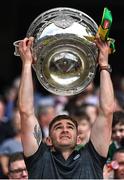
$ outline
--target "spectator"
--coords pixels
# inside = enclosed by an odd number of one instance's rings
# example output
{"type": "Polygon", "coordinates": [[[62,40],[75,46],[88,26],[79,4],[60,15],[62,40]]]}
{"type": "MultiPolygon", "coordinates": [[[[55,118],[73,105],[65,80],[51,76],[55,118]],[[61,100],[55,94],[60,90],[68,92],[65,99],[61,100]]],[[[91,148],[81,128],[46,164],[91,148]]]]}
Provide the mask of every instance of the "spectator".
{"type": "Polygon", "coordinates": [[[6,103],[5,113],[6,117],[10,120],[12,119],[14,109],[16,106],[17,94],[18,90],[13,86],[12,86],[8,88],[5,93],[6,103]]]}
{"type": "Polygon", "coordinates": [[[110,145],[108,153],[108,159],[111,160],[114,152],[117,150],[115,149],[119,149],[118,148],[123,146],[124,148],[124,112],[122,111],[115,111],[113,114],[112,130],[112,136],[110,145]]]}
{"type": "Polygon", "coordinates": [[[20,116],[18,109],[15,109],[13,114],[13,118],[12,121],[13,127],[15,134],[13,137],[8,139],[3,142],[0,148],[0,152],[1,164],[2,170],[4,175],[6,176],[8,173],[8,157],[9,155],[14,153],[17,152],[23,152],[23,149],[21,141],[21,133],[20,135],[21,131],[20,132],[21,127],[20,116]]]}
{"type": "Polygon", "coordinates": [[[118,164],[118,168],[114,169],[114,179],[124,179],[124,147],[122,148],[117,149],[113,156],[113,160],[117,162],[118,164]]]}
{"type": "Polygon", "coordinates": [[[88,115],[90,119],[91,124],[92,126],[95,121],[98,115],[98,107],[96,105],[88,103],[84,103],[80,106],[80,110],[81,108],[82,110],[83,111],[88,115]]]}
{"type": "MultiPolygon", "coordinates": [[[[7,117],[5,115],[5,105],[6,107],[5,101],[3,97],[4,96],[0,96],[0,147],[1,149],[1,144],[6,140],[11,137],[13,137],[14,133],[13,135],[13,129],[11,123],[7,117]]],[[[1,164],[1,160],[0,162],[0,179],[1,179],[5,178],[4,173],[3,175],[1,164]]]]}
{"type": "Polygon", "coordinates": [[[38,116],[38,120],[41,128],[43,137],[44,139],[49,136],[49,124],[53,118],[54,118],[56,114],[55,109],[53,106],[54,105],[42,105],[38,107],[38,113],[37,111],[38,116]]]}
{"type": "Polygon", "coordinates": [[[79,140],[78,144],[79,149],[80,147],[84,147],[85,144],[89,142],[91,130],[91,124],[89,116],[85,113],[82,113],[82,114],[74,118],[77,120],[78,126],[78,139],[79,137],[78,142],[79,140]]]}
{"type": "Polygon", "coordinates": [[[13,153],[15,154],[10,155],[9,159],[9,163],[8,168],[9,169],[8,178],[11,180],[15,179],[19,179],[23,180],[28,179],[28,174],[24,160],[23,155],[22,153],[18,152],[17,153],[13,153]]]}
{"type": "Polygon", "coordinates": [[[116,111],[115,113],[114,111],[113,117],[112,132],[112,139],[115,143],[117,147],[120,147],[122,144],[124,140],[124,112],[122,111],[116,111]]]}

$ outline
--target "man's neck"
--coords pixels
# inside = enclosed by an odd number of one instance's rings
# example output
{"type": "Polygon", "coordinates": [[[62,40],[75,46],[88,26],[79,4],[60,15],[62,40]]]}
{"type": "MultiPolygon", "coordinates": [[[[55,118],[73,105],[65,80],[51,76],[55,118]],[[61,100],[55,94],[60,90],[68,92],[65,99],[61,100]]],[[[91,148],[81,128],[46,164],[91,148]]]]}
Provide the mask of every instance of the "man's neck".
{"type": "Polygon", "coordinates": [[[70,155],[72,154],[73,150],[66,150],[61,152],[65,160],[67,160],[70,155]]]}
{"type": "Polygon", "coordinates": [[[65,148],[61,148],[61,150],[58,150],[53,147],[50,149],[53,151],[57,151],[61,152],[62,155],[65,160],[67,160],[70,155],[71,155],[74,150],[74,148],[72,149],[73,148],[69,149],[65,148]]]}

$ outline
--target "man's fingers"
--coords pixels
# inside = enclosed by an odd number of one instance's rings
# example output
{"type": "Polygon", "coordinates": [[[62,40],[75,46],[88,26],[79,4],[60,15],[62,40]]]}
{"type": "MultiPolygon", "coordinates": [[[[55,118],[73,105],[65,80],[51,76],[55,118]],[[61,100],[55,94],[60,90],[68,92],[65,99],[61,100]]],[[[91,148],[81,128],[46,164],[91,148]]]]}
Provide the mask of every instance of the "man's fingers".
{"type": "Polygon", "coordinates": [[[95,38],[95,41],[94,41],[98,48],[100,48],[102,46],[102,42],[100,38],[95,38]]]}
{"type": "Polygon", "coordinates": [[[34,37],[29,37],[29,41],[30,39],[33,43],[34,40],[34,37]]]}
{"type": "Polygon", "coordinates": [[[27,47],[30,48],[31,48],[31,47],[33,44],[34,38],[33,37],[27,38],[28,37],[24,38],[24,39],[20,41],[19,46],[21,48],[26,49],[27,47]]]}
{"type": "Polygon", "coordinates": [[[100,38],[100,36],[98,32],[97,31],[95,38],[100,38]]]}

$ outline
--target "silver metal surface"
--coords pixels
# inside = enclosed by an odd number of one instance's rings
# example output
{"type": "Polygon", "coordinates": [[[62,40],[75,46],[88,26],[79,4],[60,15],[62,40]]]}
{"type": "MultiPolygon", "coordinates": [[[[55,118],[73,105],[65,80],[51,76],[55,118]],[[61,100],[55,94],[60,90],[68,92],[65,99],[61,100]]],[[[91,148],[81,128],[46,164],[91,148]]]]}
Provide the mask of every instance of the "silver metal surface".
{"type": "MultiPolygon", "coordinates": [[[[86,14],[76,9],[63,7],[51,9],[39,15],[30,25],[26,35],[27,37],[34,36],[33,55],[36,60],[36,63],[32,65],[36,73],[38,79],[42,86],[49,91],[54,94],[68,96],[77,94],[85,90],[85,89],[94,78],[96,70],[97,62],[98,50],[95,44],[90,40],[94,35],[95,37],[98,27],[94,20],[86,14]]],[[[18,56],[18,45],[19,41],[14,42],[15,50],[15,55],[18,56]]]]}

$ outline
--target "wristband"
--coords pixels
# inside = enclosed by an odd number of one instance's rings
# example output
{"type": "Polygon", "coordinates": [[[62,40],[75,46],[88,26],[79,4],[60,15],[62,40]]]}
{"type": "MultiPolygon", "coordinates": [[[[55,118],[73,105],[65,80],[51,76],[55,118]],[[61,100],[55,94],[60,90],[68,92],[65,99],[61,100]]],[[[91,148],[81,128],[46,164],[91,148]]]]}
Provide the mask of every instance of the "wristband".
{"type": "Polygon", "coordinates": [[[112,71],[112,69],[110,65],[109,64],[106,66],[99,66],[99,71],[102,72],[100,71],[105,70],[109,72],[110,74],[112,71]]]}

